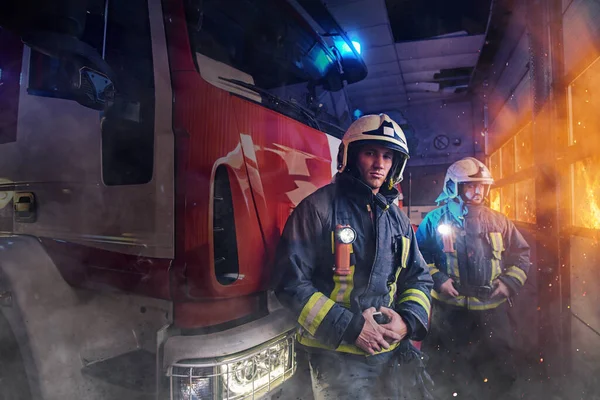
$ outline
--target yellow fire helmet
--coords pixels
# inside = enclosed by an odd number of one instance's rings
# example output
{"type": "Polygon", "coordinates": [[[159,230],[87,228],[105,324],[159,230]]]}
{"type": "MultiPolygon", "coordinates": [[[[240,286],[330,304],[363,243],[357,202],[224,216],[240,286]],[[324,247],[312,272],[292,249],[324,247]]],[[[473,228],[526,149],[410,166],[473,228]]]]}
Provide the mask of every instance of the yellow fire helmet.
{"type": "Polygon", "coordinates": [[[395,154],[394,163],[385,181],[390,181],[390,186],[399,183],[402,179],[402,175],[407,161],[409,157],[409,152],[405,135],[399,125],[386,114],[381,114],[377,115],[365,115],[353,122],[343,136],[342,141],[340,145],[337,159],[339,172],[347,172],[350,167],[348,163],[354,144],[377,144],[393,150],[395,154]]]}
{"type": "Polygon", "coordinates": [[[439,202],[446,200],[456,198],[458,195],[458,184],[462,183],[473,182],[481,183],[487,185],[484,197],[486,197],[489,193],[490,187],[494,182],[493,178],[488,168],[481,162],[475,158],[471,157],[467,157],[453,163],[448,169],[444,181],[443,191],[435,202],[439,202]]]}

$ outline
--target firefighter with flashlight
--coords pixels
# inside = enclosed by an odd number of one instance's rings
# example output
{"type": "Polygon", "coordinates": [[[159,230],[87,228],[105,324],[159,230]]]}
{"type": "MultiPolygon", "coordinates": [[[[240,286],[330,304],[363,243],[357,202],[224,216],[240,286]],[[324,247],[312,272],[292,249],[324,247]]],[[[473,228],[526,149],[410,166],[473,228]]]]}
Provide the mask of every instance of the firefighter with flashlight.
{"type": "MultiPolygon", "coordinates": [[[[462,394],[485,383],[488,391],[498,385],[496,395],[508,389],[515,376],[512,350],[514,339],[508,311],[512,304],[512,298],[525,283],[530,265],[529,246],[512,222],[502,214],[492,210],[485,205],[485,200],[493,183],[493,179],[487,167],[476,158],[468,157],[453,163],[447,170],[442,193],[437,200],[441,206],[427,214],[417,231],[416,237],[422,253],[429,266],[434,283],[434,307],[431,336],[428,345],[441,350],[442,356],[434,364],[450,378],[461,382],[460,386],[462,394]],[[471,380],[474,385],[464,385],[471,380]]],[[[435,382],[443,381],[439,375],[435,382]]],[[[482,393],[472,393],[476,396],[482,393]]]]}
{"type": "Polygon", "coordinates": [[[293,312],[299,322],[298,343],[308,356],[315,399],[369,399],[384,395],[393,396],[393,386],[402,380],[402,374],[391,378],[387,373],[398,368],[399,360],[412,357],[419,362],[418,351],[410,344],[410,340],[422,340],[427,333],[430,308],[430,293],[433,283],[417,245],[412,228],[407,217],[393,202],[399,193],[393,186],[400,181],[408,156],[406,138],[400,127],[385,114],[363,116],[354,122],[344,135],[338,154],[338,172],[333,183],[325,186],[303,200],[288,219],[278,249],[275,270],[279,274],[276,293],[282,304],[293,312]]]}

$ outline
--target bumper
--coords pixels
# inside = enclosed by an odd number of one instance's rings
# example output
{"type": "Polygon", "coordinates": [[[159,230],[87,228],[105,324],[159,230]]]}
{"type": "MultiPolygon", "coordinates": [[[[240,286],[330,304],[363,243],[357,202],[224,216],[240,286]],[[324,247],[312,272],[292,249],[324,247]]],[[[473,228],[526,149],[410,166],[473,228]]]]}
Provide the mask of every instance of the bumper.
{"type": "Polygon", "coordinates": [[[168,379],[170,398],[176,400],[191,400],[203,398],[216,399],[255,399],[268,395],[294,374],[296,367],[294,342],[296,323],[285,310],[279,309],[261,319],[221,332],[195,336],[174,336],[167,339],[163,347],[162,368],[168,379]]]}

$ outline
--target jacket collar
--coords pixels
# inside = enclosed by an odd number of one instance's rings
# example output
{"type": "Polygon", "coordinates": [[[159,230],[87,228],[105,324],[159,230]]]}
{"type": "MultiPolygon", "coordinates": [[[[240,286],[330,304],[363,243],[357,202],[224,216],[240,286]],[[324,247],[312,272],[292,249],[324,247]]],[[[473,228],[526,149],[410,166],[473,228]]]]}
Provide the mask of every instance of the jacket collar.
{"type": "Polygon", "coordinates": [[[460,198],[456,198],[447,201],[445,205],[445,213],[447,214],[455,221],[461,226],[464,226],[464,218],[478,218],[481,213],[483,208],[488,208],[484,205],[469,205],[461,200],[460,198]]]}
{"type": "MultiPolygon", "coordinates": [[[[347,173],[338,173],[335,178],[335,182],[344,194],[345,195],[354,199],[360,202],[364,202],[369,204],[375,201],[375,195],[373,195],[372,189],[362,181],[347,173]]],[[[400,194],[396,188],[389,189],[386,187],[381,187],[376,197],[382,202],[389,206],[398,196],[400,194]]]]}

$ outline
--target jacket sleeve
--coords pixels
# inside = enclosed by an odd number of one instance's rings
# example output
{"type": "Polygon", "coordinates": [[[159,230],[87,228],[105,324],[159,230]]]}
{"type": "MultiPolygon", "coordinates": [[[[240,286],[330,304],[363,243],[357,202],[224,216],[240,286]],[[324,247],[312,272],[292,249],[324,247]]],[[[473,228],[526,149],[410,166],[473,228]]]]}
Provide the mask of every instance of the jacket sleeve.
{"type": "Polygon", "coordinates": [[[433,282],[427,265],[421,254],[411,225],[409,224],[407,235],[409,243],[407,255],[403,252],[402,256],[406,258],[406,262],[401,262],[405,267],[400,275],[398,292],[399,294],[396,301],[396,311],[403,317],[407,315],[404,319],[413,322],[413,326],[410,327],[410,339],[415,340],[422,340],[427,335],[431,309],[431,290],[433,286],[433,282]]]}
{"type": "Polygon", "coordinates": [[[433,223],[431,215],[429,212],[420,225],[416,233],[416,238],[419,248],[432,276],[434,284],[433,288],[439,293],[441,285],[449,279],[449,276],[444,273],[440,267],[437,255],[440,251],[436,238],[436,224],[433,223]]]}
{"type": "Polygon", "coordinates": [[[322,221],[314,205],[304,199],[288,219],[278,246],[274,268],[276,276],[275,293],[280,302],[293,313],[301,326],[323,344],[336,349],[344,339],[349,343],[354,343],[361,331],[364,324],[364,319],[361,314],[355,315],[349,310],[337,304],[325,294],[318,291],[313,282],[317,265],[319,261],[319,249],[324,240],[328,240],[322,221]]]}
{"type": "Polygon", "coordinates": [[[511,221],[507,220],[507,230],[504,241],[506,250],[505,249],[504,262],[505,269],[499,279],[508,286],[512,295],[517,294],[520,288],[525,284],[530,266],[530,248],[528,244],[521,234],[511,221]]]}

